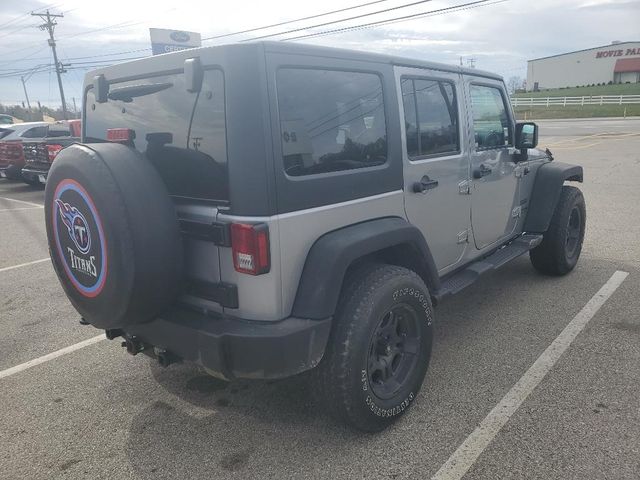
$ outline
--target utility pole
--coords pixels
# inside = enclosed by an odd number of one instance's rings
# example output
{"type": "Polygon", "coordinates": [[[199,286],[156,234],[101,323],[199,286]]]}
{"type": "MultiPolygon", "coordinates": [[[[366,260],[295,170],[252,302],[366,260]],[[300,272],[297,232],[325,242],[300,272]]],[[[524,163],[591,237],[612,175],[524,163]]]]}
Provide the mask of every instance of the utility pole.
{"type": "Polygon", "coordinates": [[[467,60],[469,68],[475,68],[475,65],[476,59],[472,57],[467,60]]]}
{"type": "Polygon", "coordinates": [[[30,103],[26,87],[26,82],[24,76],[22,76],[20,77],[23,85],[24,93],[26,98],[27,106],[30,111],[31,108],[30,103]]]}
{"type": "Polygon", "coordinates": [[[57,23],[55,18],[62,18],[64,14],[50,14],[48,9],[45,13],[31,13],[31,15],[40,17],[45,23],[39,26],[39,29],[48,31],[49,35],[48,43],[52,50],[56,71],[62,105],[64,119],[66,120],[68,116],[61,75],[61,73],[64,73],[63,67],[58,60],[54,35],[54,30],[57,23]]]}

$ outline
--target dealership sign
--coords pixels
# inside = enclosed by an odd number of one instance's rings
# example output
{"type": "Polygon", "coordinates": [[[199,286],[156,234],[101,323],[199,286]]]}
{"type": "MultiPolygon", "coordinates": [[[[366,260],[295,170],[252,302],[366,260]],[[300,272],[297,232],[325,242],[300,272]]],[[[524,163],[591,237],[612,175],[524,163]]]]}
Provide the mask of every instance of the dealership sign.
{"type": "Polygon", "coordinates": [[[596,58],[620,57],[623,56],[631,56],[640,55],[640,48],[628,48],[625,50],[621,49],[615,50],[609,50],[596,52],[596,58]]]}
{"type": "Polygon", "coordinates": [[[201,37],[200,33],[163,29],[150,28],[150,36],[152,47],[152,51],[153,55],[162,54],[192,48],[196,48],[201,46],[201,37]]]}

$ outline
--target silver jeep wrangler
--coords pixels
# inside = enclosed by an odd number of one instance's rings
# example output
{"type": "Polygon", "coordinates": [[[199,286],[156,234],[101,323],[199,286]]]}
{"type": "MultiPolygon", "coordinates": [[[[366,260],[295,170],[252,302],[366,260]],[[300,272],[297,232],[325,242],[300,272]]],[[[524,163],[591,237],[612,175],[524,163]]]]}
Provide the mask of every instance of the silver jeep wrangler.
{"type": "Polygon", "coordinates": [[[586,215],[582,192],[565,181],[583,181],[582,167],[554,162],[550,153],[536,150],[538,131],[534,123],[516,123],[502,78],[490,73],[398,57],[277,42],[269,42],[196,49],[152,57],[91,72],[85,79],[82,142],[62,151],[52,166],[46,188],[46,225],[52,260],[65,292],[86,323],[105,330],[109,339],[121,337],[129,354],[146,353],[165,366],[177,361],[194,362],[219,378],[281,378],[313,369],[309,376],[331,412],[357,428],[373,432],[385,428],[411,406],[421,386],[429,363],[433,333],[433,306],[442,298],[460,291],[484,274],[529,251],[532,265],[544,274],[563,275],[573,270],[581,251],[586,215]]]}

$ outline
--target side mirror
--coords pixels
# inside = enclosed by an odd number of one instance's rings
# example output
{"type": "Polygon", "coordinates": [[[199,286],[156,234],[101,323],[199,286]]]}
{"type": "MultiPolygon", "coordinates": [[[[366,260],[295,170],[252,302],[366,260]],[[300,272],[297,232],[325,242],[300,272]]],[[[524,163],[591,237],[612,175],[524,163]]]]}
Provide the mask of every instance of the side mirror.
{"type": "Polygon", "coordinates": [[[204,74],[204,70],[199,57],[185,59],[184,66],[185,83],[187,91],[193,93],[200,92],[202,86],[204,74]]]}
{"type": "Polygon", "coordinates": [[[98,103],[104,103],[108,101],[109,86],[103,74],[101,74],[94,77],[93,86],[95,101],[98,103]]]}
{"type": "Polygon", "coordinates": [[[535,148],[538,144],[538,128],[537,124],[530,122],[516,123],[515,135],[516,139],[515,146],[518,150],[523,150],[535,148]]]}

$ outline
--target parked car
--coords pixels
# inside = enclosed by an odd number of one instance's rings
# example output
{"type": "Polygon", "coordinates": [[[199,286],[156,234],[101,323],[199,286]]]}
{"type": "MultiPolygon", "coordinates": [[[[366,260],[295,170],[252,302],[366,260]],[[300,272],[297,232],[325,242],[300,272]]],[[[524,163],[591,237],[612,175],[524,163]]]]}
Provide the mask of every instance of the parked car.
{"type": "Polygon", "coordinates": [[[16,180],[21,179],[21,170],[24,165],[24,157],[21,144],[24,139],[33,139],[46,137],[48,124],[47,122],[26,122],[24,123],[13,124],[0,127],[0,178],[8,178],[16,180]]]}
{"type": "MultiPolygon", "coordinates": [[[[32,122],[18,123],[0,128],[0,177],[9,178],[15,180],[26,180],[22,176],[22,169],[25,165],[25,158],[22,143],[28,141],[44,140],[52,136],[71,136],[71,131],[64,121],[51,123],[45,122],[32,122]]],[[[76,126],[73,131],[78,131],[76,126]]]]}
{"type": "Polygon", "coordinates": [[[55,125],[50,125],[45,139],[34,141],[24,141],[22,145],[25,161],[25,165],[22,169],[22,177],[25,182],[32,185],[45,184],[50,166],[57,155],[62,149],[79,141],[81,133],[81,120],[70,120],[56,123],[55,125]]]}
{"type": "Polygon", "coordinates": [[[13,124],[16,120],[15,118],[10,115],[2,114],[0,114],[0,125],[9,125],[13,124]]]}
{"type": "Polygon", "coordinates": [[[412,59],[280,42],[267,42],[187,50],[100,69],[85,76],[83,143],[61,150],[51,168],[45,192],[45,217],[52,262],[66,294],[85,322],[105,331],[108,338],[121,337],[129,354],[145,353],[166,366],[176,361],[193,361],[218,378],[280,378],[315,369],[309,380],[330,412],[357,428],[374,432],[386,427],[411,407],[422,385],[430,358],[434,325],[434,304],[526,252],[535,268],[548,275],[567,275],[580,257],[587,213],[582,192],[565,181],[583,181],[582,167],[554,161],[550,153],[537,150],[538,127],[533,123],[516,123],[503,79],[492,73],[412,59]]]}

